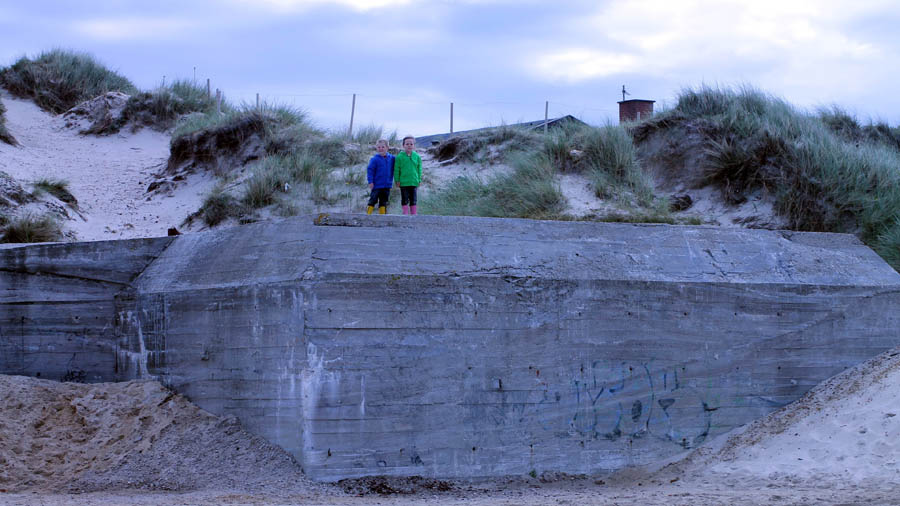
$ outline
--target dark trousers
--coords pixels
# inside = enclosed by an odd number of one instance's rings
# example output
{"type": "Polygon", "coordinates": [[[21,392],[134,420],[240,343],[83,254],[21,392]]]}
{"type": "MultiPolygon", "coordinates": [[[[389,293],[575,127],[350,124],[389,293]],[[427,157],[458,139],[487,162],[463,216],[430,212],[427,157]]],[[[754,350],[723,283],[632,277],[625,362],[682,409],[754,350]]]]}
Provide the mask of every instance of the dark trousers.
{"type": "Polygon", "coordinates": [[[406,205],[410,205],[414,206],[417,205],[417,198],[416,194],[417,188],[416,186],[400,186],[401,194],[401,204],[405,206],[406,205]]]}
{"type": "Polygon", "coordinates": [[[390,188],[376,188],[371,190],[370,196],[367,206],[375,206],[376,202],[378,202],[378,207],[387,207],[389,200],[390,192],[390,188]]]}

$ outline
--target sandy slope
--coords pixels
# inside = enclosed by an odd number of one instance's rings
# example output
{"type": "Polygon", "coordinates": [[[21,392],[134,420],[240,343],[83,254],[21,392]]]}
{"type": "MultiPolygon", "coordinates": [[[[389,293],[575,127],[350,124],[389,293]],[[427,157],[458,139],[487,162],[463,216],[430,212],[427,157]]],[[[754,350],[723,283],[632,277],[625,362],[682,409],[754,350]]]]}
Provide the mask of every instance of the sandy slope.
{"type": "Polygon", "coordinates": [[[148,129],[102,137],[79,135],[76,130],[65,128],[62,118],[43,112],[31,101],[14,98],[4,91],[0,91],[0,97],[7,108],[7,127],[21,144],[15,147],[0,143],[0,170],[9,174],[29,188],[26,184],[42,178],[61,179],[69,182],[69,190],[78,201],[79,213],[70,213],[73,218],[65,224],[66,229],[75,233],[78,240],[90,240],[165,236],[169,227],[178,227],[187,215],[198,209],[203,195],[213,184],[212,179],[195,176],[170,195],[145,194],[154,174],[160,170],[168,159],[169,135],[148,129]]]}
{"type": "Polygon", "coordinates": [[[518,477],[479,483],[448,482],[450,491],[419,487],[413,494],[355,496],[368,487],[359,485],[327,486],[305,482],[291,462],[258,440],[239,432],[232,424],[205,413],[150,381],[94,385],[62,384],[29,378],[0,376],[0,481],[2,504],[418,504],[533,505],[556,504],[672,504],[695,505],[732,504],[900,504],[900,476],[896,467],[900,457],[900,349],[895,349],[828,380],[794,404],[705,445],[662,469],[631,469],[613,476],[572,479],[566,476],[518,477]],[[131,482],[133,487],[160,488],[161,483],[186,492],[168,493],[120,490],[131,482]],[[72,489],[109,490],[85,494],[55,494],[48,491],[72,489]],[[40,494],[10,493],[25,487],[40,494]]]}
{"type": "Polygon", "coordinates": [[[723,438],[720,445],[707,446],[662,474],[673,473],[687,477],[702,476],[740,487],[751,487],[761,479],[793,484],[816,483],[824,487],[900,490],[900,348],[889,351],[843,372],[817,386],[796,402],[723,438]]]}
{"type": "Polygon", "coordinates": [[[239,487],[257,489],[274,486],[296,490],[298,486],[315,489],[316,485],[307,482],[289,455],[281,449],[243,431],[236,420],[214,416],[192,405],[183,397],[167,390],[155,381],[136,381],[92,385],[56,382],[26,377],[0,375],[0,489],[47,491],[57,490],[86,491],[131,488],[173,490],[239,487]]]}

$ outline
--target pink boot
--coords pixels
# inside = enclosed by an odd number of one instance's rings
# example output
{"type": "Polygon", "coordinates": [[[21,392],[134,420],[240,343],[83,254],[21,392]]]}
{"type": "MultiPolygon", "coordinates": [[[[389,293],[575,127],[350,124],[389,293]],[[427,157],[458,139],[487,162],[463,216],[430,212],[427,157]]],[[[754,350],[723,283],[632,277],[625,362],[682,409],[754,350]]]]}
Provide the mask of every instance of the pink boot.
{"type": "Polygon", "coordinates": [[[411,205],[410,208],[410,214],[413,215],[417,215],[417,206],[415,205],[411,205]]]}
{"type": "Polygon", "coordinates": [[[403,205],[402,208],[402,213],[403,215],[407,215],[410,214],[410,206],[406,205],[403,205]]]}

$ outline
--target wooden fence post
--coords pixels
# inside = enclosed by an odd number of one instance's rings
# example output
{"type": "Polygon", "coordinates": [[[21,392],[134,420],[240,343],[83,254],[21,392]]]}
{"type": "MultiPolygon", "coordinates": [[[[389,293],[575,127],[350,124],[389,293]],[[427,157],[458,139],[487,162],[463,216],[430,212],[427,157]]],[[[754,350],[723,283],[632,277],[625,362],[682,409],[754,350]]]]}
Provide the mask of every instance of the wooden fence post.
{"type": "Polygon", "coordinates": [[[351,115],[349,128],[348,133],[348,137],[352,138],[353,124],[354,120],[355,108],[356,94],[354,93],[352,97],[351,115]]]}
{"type": "Polygon", "coordinates": [[[454,105],[452,101],[450,104],[450,133],[452,134],[454,130],[453,131],[454,111],[454,105]]]}
{"type": "Polygon", "coordinates": [[[549,101],[545,101],[545,114],[544,131],[545,135],[548,131],[548,117],[549,105],[549,101]]]}

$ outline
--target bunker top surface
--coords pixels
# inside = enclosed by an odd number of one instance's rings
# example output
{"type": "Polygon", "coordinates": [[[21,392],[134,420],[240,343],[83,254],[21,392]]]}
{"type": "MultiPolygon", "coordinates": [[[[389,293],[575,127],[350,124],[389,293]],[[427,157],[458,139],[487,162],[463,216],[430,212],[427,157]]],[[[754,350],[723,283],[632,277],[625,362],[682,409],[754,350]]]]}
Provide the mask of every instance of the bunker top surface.
{"type": "Polygon", "coordinates": [[[145,292],[181,290],[317,279],[327,275],[500,276],[552,279],[815,285],[900,288],[900,275],[852,235],[689,226],[545,221],[464,217],[420,216],[415,217],[333,214],[254,224],[230,229],[177,237],[137,280],[138,289],[145,292]]]}

